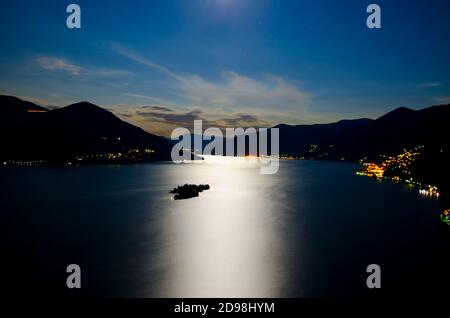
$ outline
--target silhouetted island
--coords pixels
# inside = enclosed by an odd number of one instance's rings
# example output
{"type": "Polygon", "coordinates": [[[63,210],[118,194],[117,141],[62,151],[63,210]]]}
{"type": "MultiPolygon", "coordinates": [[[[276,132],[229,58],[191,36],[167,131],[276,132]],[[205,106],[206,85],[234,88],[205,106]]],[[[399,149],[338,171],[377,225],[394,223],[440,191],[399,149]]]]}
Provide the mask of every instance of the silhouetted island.
{"type": "Polygon", "coordinates": [[[184,184],[183,186],[179,186],[171,190],[170,193],[175,194],[174,199],[177,200],[187,199],[200,196],[199,195],[199,193],[205,190],[209,190],[210,186],[207,184],[193,185],[195,184],[184,184]]]}

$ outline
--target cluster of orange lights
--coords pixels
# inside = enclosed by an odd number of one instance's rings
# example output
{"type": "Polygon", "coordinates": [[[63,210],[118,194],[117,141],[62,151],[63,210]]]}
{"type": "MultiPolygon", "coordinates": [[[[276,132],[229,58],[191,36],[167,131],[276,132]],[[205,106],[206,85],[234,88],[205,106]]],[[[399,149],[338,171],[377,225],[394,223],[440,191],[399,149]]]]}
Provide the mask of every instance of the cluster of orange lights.
{"type": "MultiPolygon", "coordinates": [[[[358,174],[374,177],[380,179],[384,178],[385,171],[389,169],[397,169],[402,174],[404,178],[411,175],[411,173],[408,169],[409,167],[420,153],[418,150],[423,147],[422,146],[414,148],[413,150],[404,150],[404,152],[396,156],[380,156],[385,159],[379,164],[375,163],[364,163],[361,170],[358,174]]],[[[397,181],[401,181],[401,176],[394,176],[392,179],[397,181]]]]}
{"type": "Polygon", "coordinates": [[[414,179],[410,170],[409,169],[410,166],[420,154],[420,149],[424,147],[422,145],[411,150],[404,150],[404,152],[396,156],[381,156],[384,160],[380,163],[363,163],[361,169],[356,173],[359,175],[374,177],[378,179],[388,179],[397,182],[404,182],[412,186],[420,187],[419,193],[422,195],[432,197],[439,197],[439,193],[436,186],[422,184],[422,183],[414,179]],[[389,178],[385,174],[388,169],[391,175],[389,178]]]}
{"type": "Polygon", "coordinates": [[[45,110],[41,110],[31,109],[26,111],[29,113],[45,113],[49,111],[45,110]]]}
{"type": "Polygon", "coordinates": [[[375,177],[378,179],[379,179],[383,178],[385,169],[384,168],[383,166],[375,163],[366,163],[362,165],[364,166],[363,167],[362,171],[359,171],[358,174],[367,175],[365,176],[375,177]]]}

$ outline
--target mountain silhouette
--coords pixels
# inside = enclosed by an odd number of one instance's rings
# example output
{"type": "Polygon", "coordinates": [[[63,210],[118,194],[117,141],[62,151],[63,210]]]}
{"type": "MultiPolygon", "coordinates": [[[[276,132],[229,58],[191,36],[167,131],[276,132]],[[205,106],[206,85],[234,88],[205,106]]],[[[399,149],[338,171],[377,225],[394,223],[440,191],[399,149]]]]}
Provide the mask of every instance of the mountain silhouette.
{"type": "Polygon", "coordinates": [[[44,160],[56,163],[70,161],[76,156],[93,154],[126,152],[132,149],[152,149],[152,160],[168,160],[170,156],[171,145],[167,139],[144,131],[144,130],[123,121],[107,110],[88,102],[77,103],[62,108],[50,110],[12,96],[0,96],[0,144],[2,148],[0,159],[5,160],[44,160]]]}
{"type": "Polygon", "coordinates": [[[326,124],[300,125],[294,126],[283,124],[275,126],[275,128],[279,128],[280,140],[280,153],[298,156],[304,156],[311,159],[314,153],[310,152],[312,144],[325,150],[324,153],[328,153],[329,159],[337,159],[330,156],[334,149],[335,144],[340,142],[341,137],[347,134],[350,135],[352,131],[361,127],[368,125],[372,120],[368,119],[359,119],[355,120],[342,120],[334,123],[326,124]]]}
{"type": "Polygon", "coordinates": [[[447,128],[450,121],[450,105],[440,105],[418,110],[414,110],[403,107],[398,108],[374,120],[366,119],[346,120],[328,124],[312,125],[299,125],[295,126],[285,125],[274,126],[280,129],[280,153],[314,159],[346,160],[355,161],[366,157],[373,158],[381,154],[390,154],[399,152],[406,148],[422,145],[438,148],[448,148],[447,128]]]}
{"type": "Polygon", "coordinates": [[[8,96],[0,95],[0,104],[1,106],[0,111],[2,116],[19,116],[24,114],[28,112],[47,112],[48,109],[27,101],[25,101],[13,96],[8,96]]]}
{"type": "MultiPolygon", "coordinates": [[[[169,160],[172,142],[166,138],[154,135],[123,121],[107,110],[88,102],[82,102],[51,110],[12,96],[0,96],[0,144],[2,148],[0,160],[44,160],[52,162],[65,162],[79,155],[126,152],[132,149],[149,149],[153,151],[152,160],[169,160]]],[[[404,107],[398,108],[374,120],[370,119],[343,120],[329,124],[295,125],[280,124],[274,127],[279,128],[280,138],[280,154],[313,159],[357,161],[363,158],[375,158],[382,154],[395,154],[406,148],[422,145],[441,151],[448,149],[447,126],[450,121],[450,105],[439,105],[419,110],[415,110],[404,107]]],[[[204,147],[209,142],[201,142],[204,147]]]]}

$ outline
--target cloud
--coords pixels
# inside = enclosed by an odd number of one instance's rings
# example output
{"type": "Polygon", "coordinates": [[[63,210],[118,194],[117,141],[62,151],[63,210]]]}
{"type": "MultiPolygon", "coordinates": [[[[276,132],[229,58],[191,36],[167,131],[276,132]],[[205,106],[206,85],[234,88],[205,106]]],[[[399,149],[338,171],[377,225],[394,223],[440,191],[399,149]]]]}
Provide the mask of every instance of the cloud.
{"type": "Polygon", "coordinates": [[[233,71],[222,72],[220,81],[209,81],[199,76],[194,75],[185,77],[186,79],[181,86],[190,104],[223,108],[258,108],[271,109],[281,107],[285,110],[294,109],[301,111],[305,109],[309,106],[311,98],[309,94],[300,90],[296,86],[279,76],[267,74],[260,79],[245,76],[233,71]]]}
{"type": "Polygon", "coordinates": [[[142,127],[146,130],[161,135],[170,136],[172,130],[178,127],[193,129],[194,120],[202,120],[203,128],[216,127],[221,129],[241,127],[245,128],[250,127],[272,127],[277,123],[261,119],[258,115],[248,113],[220,112],[197,108],[196,109],[182,110],[174,109],[164,106],[142,106],[137,108],[123,108],[115,109],[114,113],[120,117],[137,125],[142,127]]]}
{"type": "Polygon", "coordinates": [[[223,118],[219,120],[218,121],[222,123],[225,126],[234,127],[238,126],[238,127],[242,126],[241,123],[248,123],[246,124],[252,123],[256,123],[260,122],[259,118],[258,117],[254,115],[238,113],[235,117],[227,118],[223,118]]]}
{"type": "Polygon", "coordinates": [[[167,107],[161,106],[144,106],[141,108],[147,109],[151,109],[157,111],[168,112],[172,112],[173,110],[167,107]]]}
{"type": "MultiPolygon", "coordinates": [[[[173,88],[178,90],[186,105],[193,105],[201,107],[230,108],[242,108],[271,109],[279,107],[285,110],[290,110],[303,111],[308,108],[311,102],[311,95],[297,87],[297,86],[280,76],[270,74],[266,74],[259,78],[242,75],[234,71],[226,71],[221,73],[219,79],[214,81],[206,79],[196,74],[179,74],[124,47],[115,45],[113,49],[119,54],[135,62],[143,65],[173,79],[173,88]]],[[[134,94],[135,97],[139,96],[145,98],[145,95],[138,95],[134,94]]]]}
{"type": "Polygon", "coordinates": [[[131,75],[132,73],[128,71],[115,69],[104,68],[90,67],[91,68],[81,66],[71,62],[63,58],[49,57],[44,56],[42,57],[38,57],[36,60],[37,65],[41,68],[48,71],[56,71],[63,72],[71,76],[87,76],[91,75],[105,77],[131,75]]]}
{"type": "Polygon", "coordinates": [[[443,105],[450,104],[450,96],[445,96],[441,97],[438,97],[433,100],[439,104],[443,105]]]}
{"type": "Polygon", "coordinates": [[[174,71],[120,45],[115,45],[111,48],[118,54],[133,62],[144,66],[172,80],[167,88],[173,91],[173,97],[176,98],[177,103],[169,103],[162,98],[144,94],[128,93],[124,95],[139,99],[150,100],[156,104],[155,106],[136,108],[131,115],[127,112],[125,117],[134,123],[149,131],[168,136],[173,128],[184,127],[191,129],[194,120],[202,119],[204,127],[216,127],[220,128],[233,127],[270,127],[290,119],[305,116],[311,103],[312,96],[294,83],[278,75],[267,73],[256,76],[245,75],[235,71],[223,71],[214,79],[208,78],[195,74],[182,74],[174,71]]]}
{"type": "Polygon", "coordinates": [[[158,103],[165,104],[171,104],[169,103],[163,99],[156,97],[147,95],[131,93],[125,93],[125,95],[131,97],[139,99],[150,100],[158,103]]]}
{"type": "Polygon", "coordinates": [[[113,48],[115,52],[135,62],[146,66],[175,79],[181,81],[183,80],[182,77],[171,71],[167,68],[160,65],[150,60],[145,58],[138,54],[119,45],[113,45],[113,48]]]}
{"type": "Polygon", "coordinates": [[[133,114],[132,113],[122,112],[117,112],[113,111],[115,114],[121,117],[132,118],[133,116],[133,114]]]}
{"type": "Polygon", "coordinates": [[[132,72],[124,70],[116,69],[108,69],[96,68],[98,69],[93,69],[89,71],[86,72],[86,75],[92,75],[108,77],[121,76],[125,76],[132,75],[132,72]]]}
{"type": "Polygon", "coordinates": [[[194,120],[203,120],[207,123],[207,119],[201,117],[202,111],[200,110],[194,110],[183,113],[182,112],[152,111],[145,111],[137,110],[136,115],[149,119],[155,122],[163,123],[173,125],[180,127],[189,127],[193,125],[194,120]]]}
{"type": "Polygon", "coordinates": [[[419,86],[427,88],[432,88],[439,87],[443,86],[443,84],[439,82],[423,82],[425,83],[420,83],[419,86]]]}
{"type": "Polygon", "coordinates": [[[40,67],[47,70],[54,71],[63,71],[69,74],[70,75],[77,76],[82,74],[83,68],[69,62],[64,59],[60,58],[46,57],[41,57],[36,59],[37,62],[40,67]]]}

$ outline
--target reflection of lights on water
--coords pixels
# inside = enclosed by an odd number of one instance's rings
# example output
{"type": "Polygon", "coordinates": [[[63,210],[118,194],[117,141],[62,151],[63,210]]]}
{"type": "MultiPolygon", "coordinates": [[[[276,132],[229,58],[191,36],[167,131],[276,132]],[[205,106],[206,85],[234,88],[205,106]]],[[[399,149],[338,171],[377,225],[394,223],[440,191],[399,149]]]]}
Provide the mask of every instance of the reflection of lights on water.
{"type": "Polygon", "coordinates": [[[419,192],[421,195],[429,197],[434,197],[438,198],[439,197],[439,193],[435,188],[432,188],[428,189],[420,189],[419,192]]]}
{"type": "Polygon", "coordinates": [[[243,163],[257,163],[257,158],[255,157],[250,158],[246,157],[223,156],[207,155],[202,155],[201,157],[203,158],[205,163],[219,163],[224,164],[224,163],[228,164],[243,163]]]}
{"type": "Polygon", "coordinates": [[[267,156],[262,157],[254,156],[237,157],[231,156],[206,155],[201,155],[201,157],[205,160],[199,161],[196,162],[201,163],[212,163],[217,164],[215,163],[226,164],[249,164],[253,165],[257,164],[261,164],[261,161],[269,159],[277,160],[279,158],[267,156]]]}
{"type": "Polygon", "coordinates": [[[160,236],[161,243],[164,247],[157,256],[160,264],[164,264],[164,272],[170,279],[160,280],[157,285],[150,288],[150,292],[154,289],[158,296],[175,297],[272,297],[279,294],[279,288],[288,277],[285,271],[286,256],[283,252],[286,244],[278,222],[282,220],[277,218],[277,222],[273,222],[273,212],[276,208],[273,203],[270,195],[277,187],[254,170],[250,165],[240,164],[244,158],[212,156],[201,161],[202,165],[191,165],[177,170],[176,175],[171,172],[166,176],[174,185],[188,181],[192,183],[206,183],[211,185],[211,190],[202,194],[200,199],[183,200],[175,202],[165,207],[161,226],[164,230],[164,235],[160,236]],[[215,164],[218,160],[228,160],[229,165],[215,164]]]}

